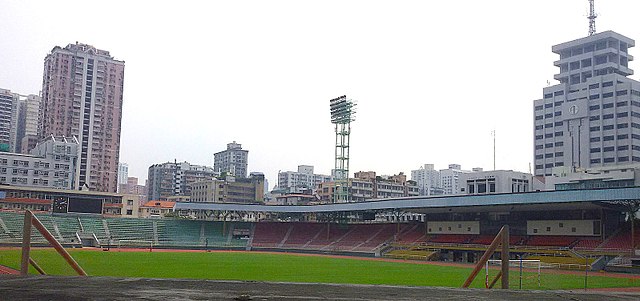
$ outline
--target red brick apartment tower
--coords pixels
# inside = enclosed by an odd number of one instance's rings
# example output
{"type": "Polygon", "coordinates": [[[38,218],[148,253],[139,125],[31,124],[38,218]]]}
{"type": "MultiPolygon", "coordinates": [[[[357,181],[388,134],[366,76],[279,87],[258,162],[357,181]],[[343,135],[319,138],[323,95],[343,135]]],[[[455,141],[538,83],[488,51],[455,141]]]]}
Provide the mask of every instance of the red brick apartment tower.
{"type": "Polygon", "coordinates": [[[123,93],[124,69],[124,61],[115,60],[107,51],[98,49],[92,46],[75,42],[63,48],[57,46],[45,57],[42,94],[42,126],[41,139],[50,135],[59,136],[76,136],[80,144],[75,180],[77,189],[86,186],[93,191],[116,192],[118,169],[123,93]]]}

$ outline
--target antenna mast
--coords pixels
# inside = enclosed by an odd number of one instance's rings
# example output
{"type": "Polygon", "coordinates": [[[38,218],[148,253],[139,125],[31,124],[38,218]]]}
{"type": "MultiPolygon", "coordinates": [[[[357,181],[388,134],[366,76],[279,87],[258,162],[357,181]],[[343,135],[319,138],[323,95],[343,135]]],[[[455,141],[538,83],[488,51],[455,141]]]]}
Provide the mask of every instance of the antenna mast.
{"type": "Polygon", "coordinates": [[[591,36],[596,33],[595,20],[597,16],[595,13],[594,4],[594,0],[588,0],[590,5],[590,12],[588,17],[587,17],[589,20],[589,36],[591,36]]]}

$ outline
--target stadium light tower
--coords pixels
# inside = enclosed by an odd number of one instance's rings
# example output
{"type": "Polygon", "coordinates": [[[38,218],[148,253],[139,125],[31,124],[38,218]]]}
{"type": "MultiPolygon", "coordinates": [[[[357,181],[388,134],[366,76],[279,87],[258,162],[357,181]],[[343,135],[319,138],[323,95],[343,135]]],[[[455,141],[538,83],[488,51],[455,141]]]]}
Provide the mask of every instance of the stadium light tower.
{"type": "Polygon", "coordinates": [[[335,146],[334,190],[332,203],[349,202],[349,159],[350,125],[351,121],[355,121],[355,106],[357,105],[345,96],[341,96],[330,100],[331,121],[335,126],[336,139],[335,146]]]}

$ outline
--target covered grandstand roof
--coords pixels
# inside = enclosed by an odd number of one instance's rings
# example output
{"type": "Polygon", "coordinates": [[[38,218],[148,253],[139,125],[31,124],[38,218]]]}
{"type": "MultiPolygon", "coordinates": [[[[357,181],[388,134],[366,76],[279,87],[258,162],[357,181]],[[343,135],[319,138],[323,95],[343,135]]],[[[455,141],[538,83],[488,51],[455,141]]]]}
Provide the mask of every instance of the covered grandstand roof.
{"type": "Polygon", "coordinates": [[[536,192],[472,195],[432,196],[409,197],[372,200],[366,202],[314,205],[296,205],[286,206],[236,204],[220,203],[176,203],[175,210],[209,210],[294,213],[310,213],[356,211],[389,210],[394,209],[419,212],[444,212],[487,211],[503,207],[510,210],[532,210],[567,209],[609,206],[614,202],[633,200],[640,201],[640,187],[631,187],[627,188],[615,188],[583,190],[546,191],[536,192]]]}

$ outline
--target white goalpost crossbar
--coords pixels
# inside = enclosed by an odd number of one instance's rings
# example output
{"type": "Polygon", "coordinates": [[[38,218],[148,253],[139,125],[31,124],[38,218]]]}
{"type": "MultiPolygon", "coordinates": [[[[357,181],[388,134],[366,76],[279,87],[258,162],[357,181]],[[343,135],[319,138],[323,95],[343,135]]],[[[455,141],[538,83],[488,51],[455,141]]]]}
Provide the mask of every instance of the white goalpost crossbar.
{"type": "MultiPolygon", "coordinates": [[[[542,286],[541,285],[541,270],[542,264],[540,260],[535,260],[531,259],[527,260],[523,259],[510,259],[509,262],[509,267],[518,268],[522,271],[522,269],[535,269],[537,272],[537,279],[538,287],[542,286]]],[[[489,259],[485,264],[485,287],[488,288],[489,286],[489,266],[491,265],[498,266],[502,266],[502,260],[489,259]]],[[[521,272],[519,276],[522,281],[523,277],[521,272]]]]}

